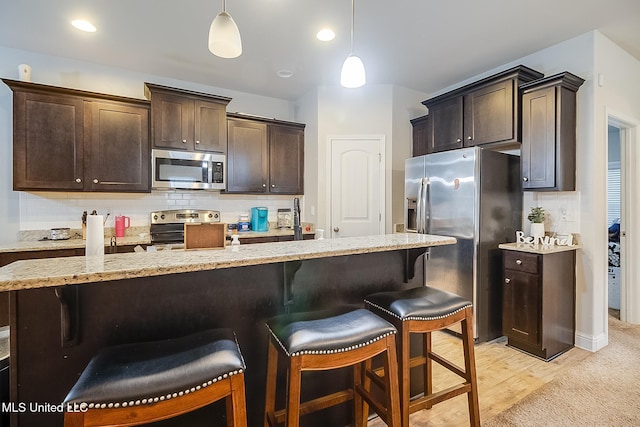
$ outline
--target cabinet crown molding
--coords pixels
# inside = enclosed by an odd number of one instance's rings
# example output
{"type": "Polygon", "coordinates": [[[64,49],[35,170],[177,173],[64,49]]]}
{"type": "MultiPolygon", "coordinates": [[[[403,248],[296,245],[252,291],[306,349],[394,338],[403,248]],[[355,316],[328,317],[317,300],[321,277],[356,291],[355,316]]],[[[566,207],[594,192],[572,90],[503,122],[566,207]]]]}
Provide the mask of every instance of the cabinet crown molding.
{"type": "Polygon", "coordinates": [[[470,91],[486,84],[514,78],[523,83],[541,79],[545,74],[523,65],[519,65],[476,81],[466,85],[429,99],[422,102],[427,108],[431,105],[442,102],[470,91]]]}
{"type": "Polygon", "coordinates": [[[27,82],[3,78],[2,81],[14,92],[21,91],[25,92],[40,93],[51,95],[62,95],[78,97],[88,101],[95,100],[105,101],[106,100],[139,104],[148,107],[150,103],[148,100],[144,99],[127,97],[69,88],[43,84],[39,83],[27,82]]]}
{"type": "Polygon", "coordinates": [[[519,85],[519,89],[524,93],[534,89],[539,89],[552,86],[560,86],[576,92],[585,80],[569,72],[565,71],[565,72],[560,73],[537,80],[525,83],[519,85]]]}
{"type": "Polygon", "coordinates": [[[153,92],[164,92],[172,94],[179,94],[183,96],[198,98],[205,98],[211,102],[218,102],[225,105],[229,103],[233,98],[216,95],[204,93],[186,89],[177,88],[146,82],[144,83],[145,89],[145,97],[150,100],[153,92]]]}

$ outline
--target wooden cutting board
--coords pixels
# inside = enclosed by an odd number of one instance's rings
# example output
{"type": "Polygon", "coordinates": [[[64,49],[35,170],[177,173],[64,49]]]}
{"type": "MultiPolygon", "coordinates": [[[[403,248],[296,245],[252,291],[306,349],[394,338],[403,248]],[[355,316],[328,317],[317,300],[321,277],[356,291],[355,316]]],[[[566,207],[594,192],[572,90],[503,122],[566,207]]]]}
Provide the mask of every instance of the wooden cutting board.
{"type": "Polygon", "coordinates": [[[184,247],[186,250],[193,249],[221,249],[225,247],[227,225],[224,223],[184,223],[184,247]]]}

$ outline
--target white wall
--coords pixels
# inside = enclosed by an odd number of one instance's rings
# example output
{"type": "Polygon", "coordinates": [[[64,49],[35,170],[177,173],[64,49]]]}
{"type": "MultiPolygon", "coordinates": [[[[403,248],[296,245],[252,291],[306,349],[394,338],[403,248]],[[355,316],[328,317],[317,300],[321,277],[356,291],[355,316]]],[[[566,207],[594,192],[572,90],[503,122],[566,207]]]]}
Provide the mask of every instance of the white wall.
{"type": "Polygon", "coordinates": [[[428,97],[424,93],[392,85],[366,85],[362,88],[348,89],[340,87],[321,87],[300,99],[298,103],[298,118],[307,124],[307,132],[305,136],[305,159],[312,163],[305,172],[305,184],[309,175],[311,181],[317,183],[315,188],[305,185],[305,201],[308,218],[320,228],[329,228],[330,219],[327,212],[331,204],[326,195],[330,177],[326,172],[327,137],[338,135],[384,135],[386,148],[385,159],[386,198],[385,229],[387,233],[393,232],[393,225],[404,223],[403,203],[404,193],[404,160],[411,156],[411,128],[410,119],[426,114],[427,109],[419,103],[428,97]],[[309,216],[312,211],[317,215],[309,216]],[[315,122],[317,126],[309,125],[315,122]]]}
{"type": "MultiPolygon", "coordinates": [[[[122,214],[131,216],[133,226],[149,225],[148,213],[154,210],[181,208],[217,209],[223,213],[222,221],[235,222],[240,213],[246,212],[251,206],[268,206],[270,219],[275,220],[277,207],[292,207],[292,197],[282,196],[234,196],[217,193],[188,191],[154,192],[150,194],[115,194],[39,192],[13,192],[12,184],[12,91],[5,85],[0,83],[0,199],[3,203],[0,207],[0,244],[14,242],[19,230],[34,230],[65,226],[79,228],[82,211],[95,209],[102,213],[122,214]]],[[[223,96],[232,97],[226,111],[261,115],[296,122],[295,104],[280,99],[270,98],[213,87],[84,62],[19,50],[0,47],[0,77],[18,80],[18,64],[27,63],[32,67],[32,82],[144,99],[144,82],[149,82],[223,96]]]]}
{"type": "MultiPolygon", "coordinates": [[[[393,144],[392,135],[392,87],[387,85],[366,85],[356,89],[348,89],[340,87],[319,87],[317,94],[318,118],[318,171],[317,182],[318,194],[317,207],[319,205],[317,227],[326,229],[330,227],[327,211],[331,206],[326,194],[331,177],[327,173],[327,138],[332,135],[386,135],[386,173],[385,179],[390,183],[390,148],[393,144]]],[[[387,206],[390,206],[391,185],[386,185],[387,206]]]]}
{"type": "Polygon", "coordinates": [[[394,144],[391,148],[392,152],[392,176],[391,215],[386,215],[390,224],[404,224],[404,178],[405,160],[412,156],[412,127],[410,123],[411,119],[425,115],[427,111],[426,107],[420,103],[429,97],[424,93],[412,90],[402,87],[394,86],[393,93],[393,115],[392,120],[393,132],[392,130],[394,144]]]}
{"type": "MultiPolygon", "coordinates": [[[[603,85],[597,87],[596,94],[594,127],[596,136],[594,171],[594,176],[603,182],[598,186],[606,186],[608,118],[612,117],[630,128],[629,143],[623,156],[627,176],[625,180],[627,185],[626,210],[628,214],[624,226],[626,233],[622,243],[622,276],[624,285],[621,291],[622,300],[621,317],[628,322],[640,324],[640,269],[636,261],[640,255],[640,203],[636,197],[640,182],[640,174],[637,170],[637,166],[640,162],[640,61],[632,57],[621,48],[599,33],[595,33],[595,68],[597,75],[602,75],[603,85]]],[[[597,236],[596,244],[601,245],[608,239],[602,225],[607,223],[606,203],[595,204],[597,215],[594,219],[597,225],[597,230],[603,230],[597,236]]],[[[607,281],[607,267],[606,258],[594,255],[594,265],[593,272],[598,283],[607,281]]],[[[607,286],[596,286],[596,294],[594,300],[594,311],[601,311],[606,317],[606,304],[602,307],[600,299],[607,301],[607,286]]]]}

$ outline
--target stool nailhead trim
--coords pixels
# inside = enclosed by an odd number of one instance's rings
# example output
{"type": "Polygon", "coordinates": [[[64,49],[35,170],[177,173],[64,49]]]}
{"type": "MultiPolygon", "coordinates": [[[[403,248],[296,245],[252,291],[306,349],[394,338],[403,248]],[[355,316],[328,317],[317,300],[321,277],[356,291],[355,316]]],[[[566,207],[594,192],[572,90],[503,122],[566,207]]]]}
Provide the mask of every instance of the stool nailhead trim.
{"type": "Polygon", "coordinates": [[[390,315],[401,320],[401,321],[412,320],[426,321],[433,320],[442,319],[448,317],[461,311],[473,306],[469,304],[451,312],[438,316],[429,317],[423,316],[408,316],[404,318],[393,312],[389,310],[371,302],[365,299],[364,302],[369,305],[390,315]]]}
{"type": "Polygon", "coordinates": [[[288,350],[278,338],[276,334],[275,334],[267,324],[267,327],[272,335],[274,337],[281,347],[289,357],[294,356],[309,354],[332,354],[350,351],[359,348],[364,347],[382,339],[387,337],[387,336],[396,334],[396,331],[392,331],[371,339],[365,342],[353,345],[348,347],[336,349],[320,350],[304,350],[296,352],[290,354],[288,350]]]}
{"type": "Polygon", "coordinates": [[[145,398],[123,402],[99,403],[88,403],[87,407],[90,409],[100,409],[125,407],[136,406],[151,404],[185,395],[194,392],[211,385],[216,382],[220,381],[234,375],[245,372],[242,368],[239,370],[233,371],[223,374],[200,385],[198,385],[182,391],[170,393],[162,396],[145,398]]]}

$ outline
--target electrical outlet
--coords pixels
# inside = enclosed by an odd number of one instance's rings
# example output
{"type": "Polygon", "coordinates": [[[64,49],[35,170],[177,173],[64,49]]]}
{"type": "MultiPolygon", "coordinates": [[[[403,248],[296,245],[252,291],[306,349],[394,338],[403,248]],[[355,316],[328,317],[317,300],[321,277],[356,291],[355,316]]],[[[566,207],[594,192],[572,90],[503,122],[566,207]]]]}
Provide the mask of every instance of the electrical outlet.
{"type": "Polygon", "coordinates": [[[560,210],[560,220],[563,221],[567,221],[567,208],[565,207],[561,207],[560,210]]]}

